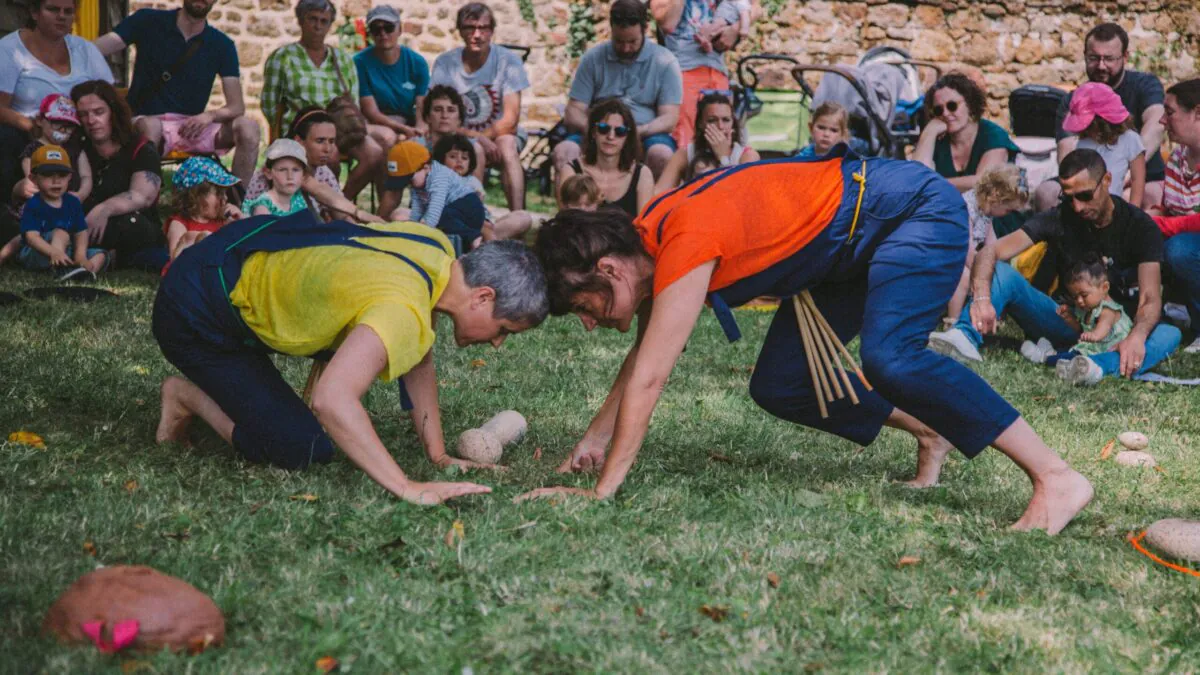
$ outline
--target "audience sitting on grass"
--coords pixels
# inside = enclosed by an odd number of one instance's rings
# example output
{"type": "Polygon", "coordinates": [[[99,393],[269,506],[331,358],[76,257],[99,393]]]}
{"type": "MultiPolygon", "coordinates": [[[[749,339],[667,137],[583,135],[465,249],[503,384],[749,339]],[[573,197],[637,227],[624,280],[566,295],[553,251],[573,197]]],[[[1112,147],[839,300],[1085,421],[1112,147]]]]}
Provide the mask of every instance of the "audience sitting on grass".
{"type": "Polygon", "coordinates": [[[23,245],[18,256],[25,269],[39,270],[54,269],[63,281],[85,275],[93,278],[105,265],[108,258],[102,249],[89,247],[87,226],[81,201],[68,191],[72,170],[69,154],[62,146],[46,144],[35,150],[31,159],[31,177],[38,190],[25,204],[20,223],[23,245]]]}
{"type": "Polygon", "coordinates": [[[92,172],[82,145],[83,140],[75,107],[69,96],[61,94],[50,94],[42,101],[31,136],[32,140],[21,153],[21,166],[24,178],[15,185],[12,191],[12,204],[17,207],[36,193],[37,187],[31,179],[31,157],[39,147],[49,144],[58,145],[67,150],[73,168],[69,188],[70,193],[80,200],[87,200],[92,188],[92,172]]]}
{"type": "Polygon", "coordinates": [[[641,0],[616,0],[611,6],[609,19],[611,39],[588,50],[581,59],[572,79],[563,121],[569,135],[555,147],[553,157],[555,172],[563,174],[571,163],[579,158],[584,135],[588,132],[588,109],[598,102],[614,98],[626,103],[633,115],[646,164],[657,180],[677,147],[671,135],[677,123],[683,94],[679,63],[670,51],[646,38],[648,15],[641,0]]]}
{"type": "Polygon", "coordinates": [[[490,231],[485,232],[486,213],[483,201],[467,179],[434,159],[424,145],[415,141],[403,141],[392,147],[387,158],[388,179],[381,200],[380,213],[384,214],[386,220],[405,220],[422,223],[441,230],[449,236],[459,238],[463,252],[475,249],[485,241],[495,238],[490,231]],[[405,188],[411,192],[411,208],[407,214],[396,211],[405,188]]]}
{"type": "MultiPolygon", "coordinates": [[[[1064,157],[1058,171],[1064,197],[1059,208],[1035,215],[1018,230],[1003,237],[996,244],[996,259],[1007,262],[1040,241],[1048,243],[1061,280],[1070,280],[1070,264],[1094,253],[1112,262],[1107,266],[1112,295],[1134,318],[1134,327],[1112,352],[1096,355],[1087,368],[1068,371],[1074,384],[1096,384],[1098,374],[1132,377],[1154,367],[1177,349],[1181,338],[1179,329],[1159,322],[1162,310],[1162,236],[1157,225],[1145,213],[1109,192],[1111,178],[1101,157],[1095,150],[1079,149],[1064,157]]],[[[930,335],[930,346],[939,352],[963,361],[983,361],[978,350],[985,334],[995,332],[996,318],[1007,311],[1031,340],[1046,339],[1056,347],[1078,343],[1080,332],[1058,315],[1058,302],[1036,289],[1009,264],[997,263],[991,284],[977,286],[976,293],[954,328],[930,335]],[[986,295],[978,288],[991,288],[986,295]]]]}
{"type": "Polygon", "coordinates": [[[591,176],[599,186],[604,198],[604,205],[615,207],[633,216],[637,215],[653,196],[654,184],[651,172],[639,160],[641,145],[631,111],[620,100],[610,99],[592,106],[588,115],[587,131],[582,158],[570,162],[568,170],[560,173],[557,180],[558,192],[563,182],[573,174],[585,174],[591,176]]]}
{"type": "Polygon", "coordinates": [[[185,249],[215,232],[228,223],[245,217],[241,210],[228,202],[228,190],[239,182],[237,177],[230,173],[217,161],[206,157],[191,157],[183,162],[172,177],[174,213],[168,220],[164,229],[167,241],[167,246],[172,262],[185,249]]]}
{"type": "Polygon", "coordinates": [[[692,141],[673,155],[655,186],[655,193],[662,193],[709,170],[757,161],[761,158],[757,151],[741,144],[742,131],[740,123],[734,113],[731,99],[723,93],[709,93],[702,98],[697,106],[695,134],[692,141]]]}
{"type": "Polygon", "coordinates": [[[460,7],[456,17],[456,27],[465,45],[440,54],[432,67],[431,83],[450,85],[464,98],[465,123],[463,131],[479,144],[485,157],[485,166],[498,166],[508,207],[513,210],[523,209],[525,200],[525,178],[519,155],[525,138],[519,127],[522,92],[531,86],[522,59],[510,49],[492,43],[496,22],[494,14],[486,4],[473,2],[460,7]]]}
{"type": "MultiPolygon", "coordinates": [[[[481,200],[486,200],[485,188],[474,175],[477,159],[474,152],[474,147],[469,138],[460,134],[454,134],[441,138],[434,146],[431,153],[434,161],[441,163],[465,179],[467,183],[479,196],[481,200]]],[[[488,232],[496,239],[515,239],[521,237],[532,227],[534,217],[528,212],[523,210],[504,213],[495,217],[485,203],[484,210],[485,217],[483,231],[488,232]]]]}
{"type": "Polygon", "coordinates": [[[262,173],[269,185],[268,189],[254,199],[247,200],[244,206],[250,216],[271,215],[282,216],[306,209],[307,205],[300,188],[309,166],[304,148],[295,140],[282,138],[276,140],[268,147],[265,164],[262,173]]]}
{"type": "Polygon", "coordinates": [[[375,137],[386,148],[390,148],[398,140],[412,139],[421,135],[423,125],[419,113],[429,88],[430,70],[426,59],[415,51],[399,43],[402,28],[400,11],[391,5],[377,5],[367,13],[365,23],[373,45],[353,56],[359,82],[359,103],[363,114],[369,123],[377,128],[375,137]]]}
{"type": "Polygon", "coordinates": [[[217,0],[184,0],[177,9],[142,8],[120,22],[112,31],[96,40],[95,44],[106,57],[133,46],[137,49],[132,81],[126,99],[135,115],[137,128],[166,155],[174,151],[201,154],[222,154],[234,148],[232,171],[242,181],[248,180],[257,162],[261,132],[258,124],[246,114],[237,49],[232,39],[206,21],[217,0]],[[211,110],[207,109],[214,81],[219,78],[225,105],[211,110]]]}
{"type": "Polygon", "coordinates": [[[939,78],[926,94],[925,104],[928,121],[921,133],[912,158],[924,164],[946,178],[962,193],[974,187],[979,177],[988,170],[1012,161],[1019,150],[1008,133],[998,125],[983,118],[986,104],[985,92],[966,74],[954,72],[939,78]]]}

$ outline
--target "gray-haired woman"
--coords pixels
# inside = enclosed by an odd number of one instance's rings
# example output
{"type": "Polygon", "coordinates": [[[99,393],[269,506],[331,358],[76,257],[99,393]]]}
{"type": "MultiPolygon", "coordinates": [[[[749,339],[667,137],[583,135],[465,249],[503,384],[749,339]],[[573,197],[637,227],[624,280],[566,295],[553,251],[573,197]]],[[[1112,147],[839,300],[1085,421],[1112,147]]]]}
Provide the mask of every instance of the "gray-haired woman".
{"type": "MultiPolygon", "coordinates": [[[[276,50],[268,57],[264,69],[264,82],[260,100],[262,109],[272,125],[272,137],[279,137],[281,120],[290,119],[295,112],[307,106],[327,107],[337,96],[348,95],[356,103],[360,97],[357,73],[352,56],[340,49],[325,43],[338,11],[330,0],[300,0],[294,9],[301,33],[299,42],[286,45],[276,50]]],[[[369,134],[351,148],[339,141],[339,149],[357,162],[348,177],[344,190],[346,197],[352,200],[381,171],[386,150],[369,134]]]]}

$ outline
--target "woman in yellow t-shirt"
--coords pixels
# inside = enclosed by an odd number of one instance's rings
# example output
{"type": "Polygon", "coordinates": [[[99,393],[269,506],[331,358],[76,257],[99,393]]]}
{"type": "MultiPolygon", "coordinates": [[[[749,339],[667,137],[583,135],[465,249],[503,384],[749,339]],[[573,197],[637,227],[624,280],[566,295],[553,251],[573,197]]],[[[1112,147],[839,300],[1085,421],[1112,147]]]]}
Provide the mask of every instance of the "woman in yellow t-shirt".
{"type": "Polygon", "coordinates": [[[320,223],[308,210],[284,217],[262,216],[233,223],[181,254],[163,280],[154,304],[153,331],[166,358],[188,378],[168,377],[162,385],[162,413],[156,440],[184,442],[190,420],[198,415],[248,459],[295,470],[332,459],[334,442],[377,483],[403,499],[424,505],[491,489],[471,483],[419,483],[408,479],[378,437],[360,400],[375,379],[402,379],[402,399],[411,399],[411,415],[430,460],[439,465],[484,466],[446,456],[432,356],[435,312],[450,317],[458,346],[487,343],[498,347],[508,335],[537,326],[548,313],[545,277],[534,255],[520,243],[491,242],[456,261],[448,240],[439,231],[410,222],[365,226],[339,221],[320,223]],[[309,357],[329,362],[313,391],[312,411],[284,380],[269,358],[270,352],[309,357]]]}

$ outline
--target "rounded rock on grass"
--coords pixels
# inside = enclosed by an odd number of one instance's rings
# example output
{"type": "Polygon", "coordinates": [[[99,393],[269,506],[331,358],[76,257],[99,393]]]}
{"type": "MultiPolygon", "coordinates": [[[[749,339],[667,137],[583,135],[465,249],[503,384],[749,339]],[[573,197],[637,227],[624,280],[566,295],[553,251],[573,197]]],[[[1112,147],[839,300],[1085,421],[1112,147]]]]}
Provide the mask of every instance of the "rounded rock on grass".
{"type": "Polygon", "coordinates": [[[1149,439],[1145,434],[1134,431],[1127,431],[1119,434],[1117,438],[1120,444],[1129,450],[1136,451],[1143,451],[1149,446],[1149,439]]]}
{"type": "Polygon", "coordinates": [[[1200,521],[1172,518],[1157,521],[1147,528],[1145,538],[1146,543],[1168,557],[1192,561],[1200,561],[1200,521]]]}
{"type": "Polygon", "coordinates": [[[457,452],[460,458],[480,463],[493,464],[499,461],[503,452],[503,447],[499,440],[492,435],[480,429],[471,429],[463,432],[459,437],[457,444],[457,452]]]}
{"type": "Polygon", "coordinates": [[[1153,456],[1147,453],[1139,451],[1126,450],[1118,453],[1115,457],[1115,461],[1119,464],[1127,466],[1151,467],[1156,466],[1156,462],[1153,456]]]}

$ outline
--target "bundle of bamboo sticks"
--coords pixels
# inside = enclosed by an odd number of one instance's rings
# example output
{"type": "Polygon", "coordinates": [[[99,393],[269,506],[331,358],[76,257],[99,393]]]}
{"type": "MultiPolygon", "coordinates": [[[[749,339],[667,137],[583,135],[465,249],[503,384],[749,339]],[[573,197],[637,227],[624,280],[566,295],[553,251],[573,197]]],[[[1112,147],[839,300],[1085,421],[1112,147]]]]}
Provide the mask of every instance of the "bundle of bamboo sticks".
{"type": "Polygon", "coordinates": [[[843,399],[848,395],[852,403],[857,405],[859,401],[847,372],[847,367],[855,373],[867,391],[871,391],[872,387],[851,354],[818,309],[809,291],[805,290],[792,298],[798,325],[822,420],[829,417],[827,405],[838,399],[843,399]]]}

